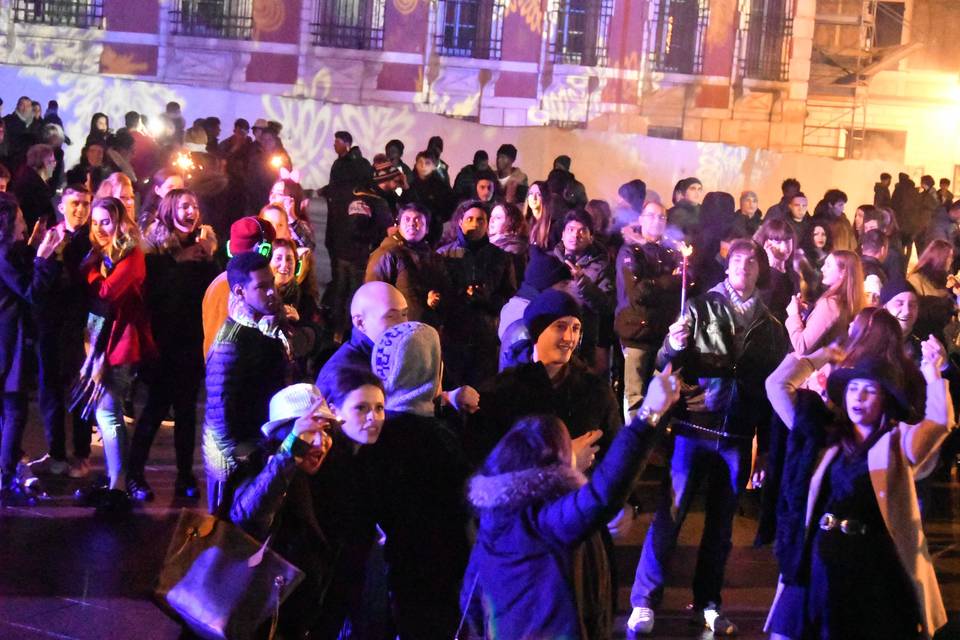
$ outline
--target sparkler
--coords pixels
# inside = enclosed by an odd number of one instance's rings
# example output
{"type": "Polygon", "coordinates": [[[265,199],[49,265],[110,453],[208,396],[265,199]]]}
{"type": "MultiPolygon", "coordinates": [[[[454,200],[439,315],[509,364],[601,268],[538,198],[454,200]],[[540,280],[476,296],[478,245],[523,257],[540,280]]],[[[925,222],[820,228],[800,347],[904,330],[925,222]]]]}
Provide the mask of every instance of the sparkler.
{"type": "Polygon", "coordinates": [[[279,170],[283,165],[283,157],[279,154],[274,154],[270,159],[270,165],[274,168],[279,170]]]}
{"type": "Polygon", "coordinates": [[[680,315],[682,316],[685,309],[687,293],[687,278],[688,258],[693,254],[693,247],[683,242],[679,242],[678,248],[682,256],[681,275],[682,281],[680,311],[680,315]]]}

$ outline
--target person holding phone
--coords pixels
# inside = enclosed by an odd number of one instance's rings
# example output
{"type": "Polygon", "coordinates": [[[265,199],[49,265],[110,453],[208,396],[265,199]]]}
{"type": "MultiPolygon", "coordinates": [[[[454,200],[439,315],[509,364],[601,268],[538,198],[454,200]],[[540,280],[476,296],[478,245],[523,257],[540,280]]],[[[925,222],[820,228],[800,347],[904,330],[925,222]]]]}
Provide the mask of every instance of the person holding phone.
{"type": "Polygon", "coordinates": [[[132,442],[127,487],[134,500],[150,501],[155,496],[143,473],[155,435],[168,411],[173,410],[177,475],[174,486],[174,496],[195,499],[199,497],[199,487],[192,471],[196,434],[196,402],[203,379],[203,335],[201,304],[206,288],[219,272],[214,257],[217,247],[217,239],[211,227],[203,224],[197,196],[189,190],[173,189],[161,200],[156,217],[145,232],[142,246],[146,255],[146,306],[150,314],[150,323],[159,351],[159,359],[143,371],[148,390],[147,401],[137,423],[132,442]]]}
{"type": "Polygon", "coordinates": [[[40,226],[35,227],[29,242],[24,242],[26,226],[22,212],[12,194],[0,193],[0,368],[0,379],[3,383],[2,421],[0,431],[0,502],[3,506],[30,504],[34,499],[17,480],[17,469],[21,454],[21,442],[27,419],[27,349],[26,338],[31,306],[37,303],[52,286],[59,274],[61,266],[55,254],[63,242],[63,234],[57,227],[40,233],[40,226]]]}

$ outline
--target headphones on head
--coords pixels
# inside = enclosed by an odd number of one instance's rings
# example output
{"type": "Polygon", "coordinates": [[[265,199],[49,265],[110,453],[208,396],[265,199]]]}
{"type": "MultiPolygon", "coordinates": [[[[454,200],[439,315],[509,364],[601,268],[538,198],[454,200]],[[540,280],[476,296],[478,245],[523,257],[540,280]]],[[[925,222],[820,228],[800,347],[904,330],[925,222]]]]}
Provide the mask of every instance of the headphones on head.
{"type": "MultiPolygon", "coordinates": [[[[272,243],[268,239],[262,222],[259,217],[252,217],[256,222],[262,238],[260,241],[253,246],[252,251],[268,259],[271,257],[273,249],[272,243]]],[[[226,247],[227,256],[230,258],[235,257],[230,246],[230,240],[227,240],[226,247]]]]}

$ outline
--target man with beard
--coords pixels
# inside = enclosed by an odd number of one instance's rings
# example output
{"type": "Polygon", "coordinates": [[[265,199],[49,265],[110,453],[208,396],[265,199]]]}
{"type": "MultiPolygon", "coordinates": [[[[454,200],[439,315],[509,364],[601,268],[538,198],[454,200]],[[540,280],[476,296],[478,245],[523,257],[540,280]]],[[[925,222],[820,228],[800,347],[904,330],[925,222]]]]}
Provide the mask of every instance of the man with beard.
{"type": "Polygon", "coordinates": [[[515,292],[517,288],[512,258],[489,241],[487,230],[489,211],[485,203],[471,199],[460,204],[453,216],[452,223],[457,232],[457,239],[439,248],[437,252],[443,259],[450,282],[450,294],[445,297],[446,316],[443,344],[448,386],[460,386],[466,384],[476,387],[479,383],[492,377],[497,372],[499,344],[497,326],[500,310],[515,292]]]}

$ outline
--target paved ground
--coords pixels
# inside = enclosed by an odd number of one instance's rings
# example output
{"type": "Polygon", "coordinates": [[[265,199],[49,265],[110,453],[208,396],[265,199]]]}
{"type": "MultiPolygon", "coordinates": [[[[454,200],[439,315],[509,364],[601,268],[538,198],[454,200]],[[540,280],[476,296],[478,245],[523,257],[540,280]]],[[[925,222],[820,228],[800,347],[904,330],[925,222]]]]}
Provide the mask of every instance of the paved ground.
{"type": "MultiPolygon", "coordinates": [[[[162,428],[147,475],[158,495],[156,502],[138,508],[121,524],[97,520],[89,509],[75,507],[68,496],[80,483],[63,479],[46,485],[53,498],[42,506],[29,509],[7,509],[0,512],[0,640],[81,639],[174,640],[180,630],[151,603],[149,595],[180,508],[192,506],[173,500],[172,429],[162,428]]],[[[727,572],[726,611],[741,626],[741,638],[763,638],[761,626],[772,596],[777,574],[771,551],[750,548],[755,528],[755,499],[749,495],[735,524],[735,545],[727,572]]],[[[936,639],[960,640],[960,486],[955,478],[935,484],[935,511],[926,529],[952,623],[936,639]]],[[[684,609],[690,597],[689,590],[702,516],[694,512],[682,535],[663,606],[658,616],[655,638],[709,638],[713,636],[690,627],[684,609]]],[[[621,608],[618,629],[622,629],[627,612],[629,589],[648,517],[641,521],[617,555],[621,608]]],[[[30,424],[26,448],[32,454],[42,453],[39,424],[30,424]]],[[[650,472],[647,486],[652,496],[655,485],[655,472],[650,472]]],[[[101,464],[99,449],[95,449],[96,463],[101,464]]]]}

